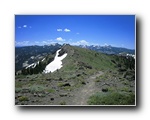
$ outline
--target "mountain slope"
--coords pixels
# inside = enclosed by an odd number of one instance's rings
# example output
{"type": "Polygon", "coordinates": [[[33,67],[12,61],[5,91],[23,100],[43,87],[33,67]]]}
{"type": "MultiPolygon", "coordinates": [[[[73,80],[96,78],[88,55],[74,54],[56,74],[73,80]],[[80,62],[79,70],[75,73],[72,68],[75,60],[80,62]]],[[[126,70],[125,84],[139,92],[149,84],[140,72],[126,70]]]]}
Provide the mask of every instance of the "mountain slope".
{"type": "Polygon", "coordinates": [[[32,69],[28,69],[30,74],[23,74],[15,76],[15,104],[18,105],[78,105],[97,104],[101,104],[99,105],[106,104],[108,105],[113,104],[130,105],[134,105],[135,103],[135,58],[128,56],[127,58],[126,56],[108,55],[90,50],[89,49],[72,46],[67,44],[62,46],[59,52],[58,56],[60,57],[67,53],[67,55],[62,61],[62,67],[54,72],[47,73],[43,73],[43,71],[48,64],[53,61],[56,54],[50,55],[47,56],[44,61],[40,61],[38,66],[40,71],[35,74],[34,72],[31,73],[32,70],[35,71],[36,67],[32,69]],[[107,101],[104,103],[100,102],[99,95],[106,96],[111,94],[115,96],[111,96],[112,100],[116,101],[115,99],[119,96],[123,96],[124,99],[127,99],[127,101],[121,103],[120,101],[112,103],[109,102],[107,98],[103,101],[107,101]],[[98,97],[95,97],[94,93],[98,92],[98,97]]]}
{"type": "Polygon", "coordinates": [[[15,69],[16,73],[17,71],[22,69],[22,68],[26,67],[31,64],[35,62],[39,62],[38,61],[43,59],[46,56],[50,54],[54,54],[59,48],[60,50],[61,45],[57,44],[52,44],[52,45],[36,46],[37,45],[33,46],[17,47],[15,47],[15,69]]]}

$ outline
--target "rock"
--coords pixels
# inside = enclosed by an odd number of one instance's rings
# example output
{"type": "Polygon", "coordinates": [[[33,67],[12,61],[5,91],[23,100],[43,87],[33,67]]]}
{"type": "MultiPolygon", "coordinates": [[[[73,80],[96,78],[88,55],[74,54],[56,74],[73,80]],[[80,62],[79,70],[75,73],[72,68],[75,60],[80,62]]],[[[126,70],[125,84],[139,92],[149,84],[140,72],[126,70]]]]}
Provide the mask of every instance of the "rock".
{"type": "Polygon", "coordinates": [[[79,67],[78,69],[80,70],[84,70],[84,67],[79,67]]]}
{"type": "Polygon", "coordinates": [[[16,95],[18,96],[18,98],[22,96],[21,94],[16,95]]]}
{"type": "Polygon", "coordinates": [[[61,96],[59,97],[65,97],[69,94],[65,93],[63,93],[59,95],[61,96]]]}
{"type": "Polygon", "coordinates": [[[15,101],[15,105],[18,105],[19,102],[17,101],[15,101]]]}
{"type": "Polygon", "coordinates": [[[24,101],[24,105],[28,105],[28,102],[26,101],[24,101]]]}
{"type": "Polygon", "coordinates": [[[92,69],[92,66],[85,66],[87,67],[85,68],[92,69]]]}
{"type": "Polygon", "coordinates": [[[102,87],[102,92],[108,92],[108,88],[104,87],[103,89],[102,87]]]}
{"type": "Polygon", "coordinates": [[[73,97],[75,95],[72,94],[70,95],[69,96],[69,97],[73,97]]]}
{"type": "Polygon", "coordinates": [[[51,78],[48,78],[45,80],[50,81],[51,81],[51,78]]]}
{"type": "Polygon", "coordinates": [[[45,92],[45,94],[49,94],[49,92],[45,92]]]}
{"type": "Polygon", "coordinates": [[[70,83],[65,83],[61,86],[65,86],[63,87],[67,86],[71,86],[70,83]]]}
{"type": "Polygon", "coordinates": [[[52,89],[58,89],[56,87],[52,87],[52,89]]]}
{"type": "Polygon", "coordinates": [[[129,92],[132,92],[132,90],[129,90],[129,92]]]}
{"type": "Polygon", "coordinates": [[[77,74],[77,77],[81,76],[81,74],[77,74]]]}
{"type": "Polygon", "coordinates": [[[38,96],[36,95],[38,94],[34,93],[34,97],[38,96]]]}
{"type": "Polygon", "coordinates": [[[81,84],[86,85],[86,84],[83,80],[81,84]]]}
{"type": "Polygon", "coordinates": [[[55,99],[53,98],[49,99],[52,101],[55,99]]]}
{"type": "Polygon", "coordinates": [[[42,94],[40,93],[39,92],[38,97],[42,97],[42,94]]]}
{"type": "Polygon", "coordinates": [[[84,75],[88,75],[84,72],[83,73],[84,75]]]}
{"type": "Polygon", "coordinates": [[[32,100],[31,102],[35,103],[33,102],[39,102],[39,100],[32,100]]]}
{"type": "Polygon", "coordinates": [[[60,77],[59,80],[60,81],[64,80],[60,77]]]}

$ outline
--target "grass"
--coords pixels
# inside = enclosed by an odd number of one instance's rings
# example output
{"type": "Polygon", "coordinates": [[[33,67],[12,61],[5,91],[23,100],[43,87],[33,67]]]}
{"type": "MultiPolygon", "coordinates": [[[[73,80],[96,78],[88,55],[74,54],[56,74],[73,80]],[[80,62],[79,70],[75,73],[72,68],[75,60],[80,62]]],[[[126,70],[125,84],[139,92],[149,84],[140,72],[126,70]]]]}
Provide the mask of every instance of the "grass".
{"type": "Polygon", "coordinates": [[[65,84],[63,82],[59,82],[57,86],[60,87],[61,87],[65,84]]]}
{"type": "Polygon", "coordinates": [[[88,103],[90,105],[134,105],[135,103],[135,95],[132,93],[128,94],[117,92],[109,92],[107,93],[97,93],[89,98],[88,103]]]}
{"type": "Polygon", "coordinates": [[[108,86],[108,91],[111,92],[115,91],[117,89],[115,87],[111,86],[109,88],[108,86]]]}
{"type": "Polygon", "coordinates": [[[128,92],[130,91],[129,87],[123,87],[122,86],[121,91],[128,92]]]}
{"type": "Polygon", "coordinates": [[[52,93],[56,92],[55,91],[54,89],[48,89],[47,92],[52,93]]]}
{"type": "Polygon", "coordinates": [[[15,82],[15,87],[18,88],[22,88],[23,84],[23,83],[19,81],[20,82],[15,82]]]}
{"type": "Polygon", "coordinates": [[[66,105],[66,103],[67,102],[64,101],[60,102],[60,105],[66,105]]]}
{"type": "Polygon", "coordinates": [[[15,88],[15,92],[18,93],[22,91],[22,88],[15,88]]]}
{"type": "Polygon", "coordinates": [[[27,96],[22,96],[17,99],[21,102],[24,101],[28,101],[29,100],[27,96]]]}

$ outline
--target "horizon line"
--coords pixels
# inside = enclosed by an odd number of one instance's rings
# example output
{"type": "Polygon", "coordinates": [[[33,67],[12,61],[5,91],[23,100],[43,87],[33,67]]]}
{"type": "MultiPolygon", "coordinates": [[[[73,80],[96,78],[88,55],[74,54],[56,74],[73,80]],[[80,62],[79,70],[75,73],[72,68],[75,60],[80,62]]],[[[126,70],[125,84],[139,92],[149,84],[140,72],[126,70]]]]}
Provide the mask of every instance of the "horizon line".
{"type": "Polygon", "coordinates": [[[95,44],[87,45],[81,45],[83,44],[78,45],[74,45],[67,43],[59,44],[61,43],[51,43],[51,44],[37,45],[38,44],[30,45],[15,45],[15,47],[23,47],[36,46],[47,46],[51,45],[56,44],[62,45],[67,44],[74,46],[93,46],[91,45],[95,46],[99,46],[104,47],[109,46],[119,48],[123,48],[133,50],[135,50],[135,48],[128,48],[120,46],[106,45],[102,45],[98,44],[94,45],[95,44]]]}

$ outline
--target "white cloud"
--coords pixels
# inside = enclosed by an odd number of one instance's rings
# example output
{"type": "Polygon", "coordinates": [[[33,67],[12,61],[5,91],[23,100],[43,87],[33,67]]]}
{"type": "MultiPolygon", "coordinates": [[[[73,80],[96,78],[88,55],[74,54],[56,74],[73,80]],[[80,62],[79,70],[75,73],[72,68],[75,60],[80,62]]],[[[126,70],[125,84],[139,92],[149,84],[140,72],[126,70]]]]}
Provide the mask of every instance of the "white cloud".
{"type": "Polygon", "coordinates": [[[44,44],[48,44],[50,42],[44,41],[41,42],[44,44]]]}
{"type": "Polygon", "coordinates": [[[57,29],[58,32],[61,32],[63,30],[61,29],[57,29]]]}
{"type": "Polygon", "coordinates": [[[24,28],[27,28],[27,25],[23,25],[24,28]]]}
{"type": "Polygon", "coordinates": [[[106,44],[105,42],[104,46],[108,46],[107,42],[106,44]]]}
{"type": "Polygon", "coordinates": [[[88,45],[89,44],[86,40],[83,40],[79,41],[79,44],[88,45]]]}
{"type": "Polygon", "coordinates": [[[37,44],[41,43],[39,41],[35,41],[36,45],[37,44]]]}
{"type": "Polygon", "coordinates": [[[70,43],[73,45],[90,45],[88,44],[90,43],[85,40],[81,40],[74,43],[70,43]]]}
{"type": "Polygon", "coordinates": [[[19,30],[21,27],[22,26],[18,26],[19,30]]]}
{"type": "Polygon", "coordinates": [[[58,41],[64,41],[66,40],[61,37],[59,37],[55,39],[58,41]]]}
{"type": "Polygon", "coordinates": [[[70,32],[72,30],[70,30],[66,28],[66,29],[63,30],[66,32],[70,32]]]}
{"type": "Polygon", "coordinates": [[[15,41],[15,45],[18,46],[25,46],[29,45],[29,41],[25,41],[19,42],[15,41]]]}
{"type": "Polygon", "coordinates": [[[81,33],[77,33],[75,34],[79,34],[81,33]]]}

